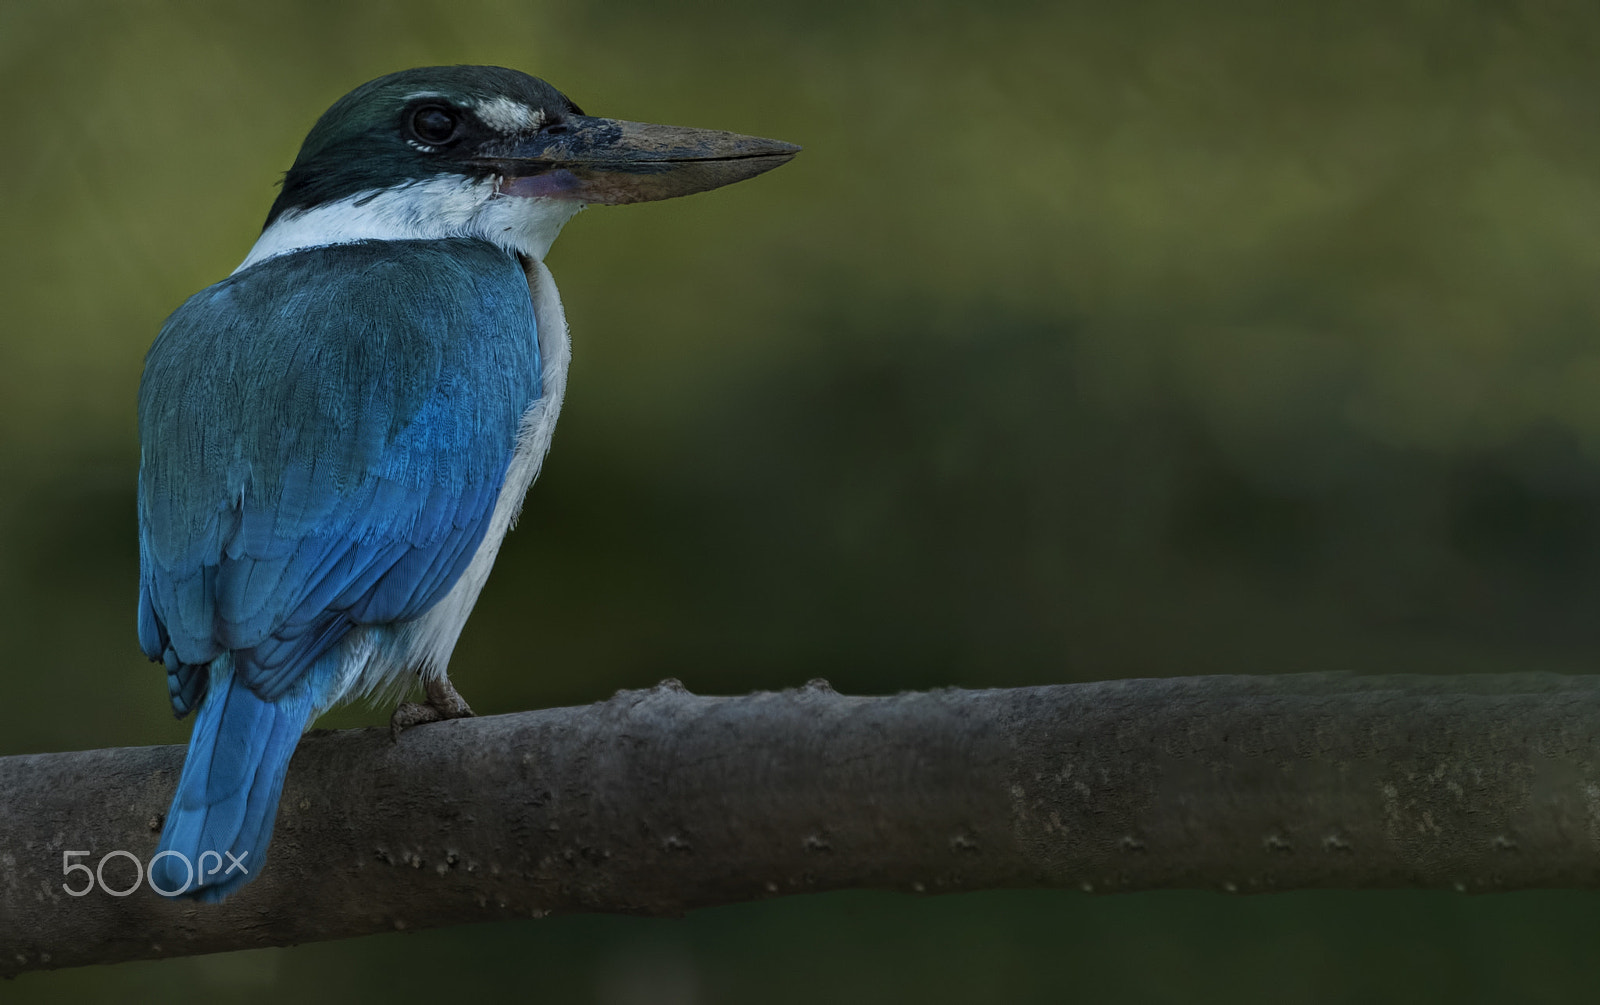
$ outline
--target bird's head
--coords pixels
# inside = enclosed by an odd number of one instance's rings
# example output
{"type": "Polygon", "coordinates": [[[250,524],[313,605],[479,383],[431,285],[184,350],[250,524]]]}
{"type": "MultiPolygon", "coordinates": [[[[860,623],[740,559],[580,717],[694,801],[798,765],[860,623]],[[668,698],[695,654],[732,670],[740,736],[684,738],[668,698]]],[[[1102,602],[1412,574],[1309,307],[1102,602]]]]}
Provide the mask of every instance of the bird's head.
{"type": "Polygon", "coordinates": [[[549,83],[515,70],[480,65],[410,69],[369,81],[335,102],[310,131],[269,214],[262,235],[241,269],[264,259],[304,248],[363,240],[396,240],[475,236],[541,260],[564,223],[586,204],[624,204],[688,195],[749,178],[783,164],[800,151],[792,144],[720,131],[647,124],[590,116],[549,83]]]}

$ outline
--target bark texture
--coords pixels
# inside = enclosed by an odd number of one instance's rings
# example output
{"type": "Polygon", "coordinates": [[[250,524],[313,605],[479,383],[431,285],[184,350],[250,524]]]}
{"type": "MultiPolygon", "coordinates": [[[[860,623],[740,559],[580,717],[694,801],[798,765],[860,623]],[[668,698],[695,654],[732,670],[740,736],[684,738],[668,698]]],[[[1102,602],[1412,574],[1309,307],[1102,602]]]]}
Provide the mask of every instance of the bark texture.
{"type": "Polygon", "coordinates": [[[872,697],[840,696],[820,681],[794,691],[734,697],[695,697],[674,682],[587,705],[416,726],[393,743],[385,729],[308,733],[291,764],[270,855],[259,878],[221,906],[168,901],[142,886],[126,896],[66,893],[85,886],[85,873],[63,874],[63,851],[89,851],[72,861],[103,867],[104,886],[121,892],[150,857],[181,766],[182,747],[126,748],[0,758],[0,973],[212,952],[562,912],[624,912],[653,915],[797,893],[858,887],[934,893],[1001,887],[1059,887],[1104,892],[1178,887],[1250,892],[1311,888],[1443,887],[1471,891],[1600,886],[1600,678],[1531,674],[1506,677],[1194,677],[872,697]]]}

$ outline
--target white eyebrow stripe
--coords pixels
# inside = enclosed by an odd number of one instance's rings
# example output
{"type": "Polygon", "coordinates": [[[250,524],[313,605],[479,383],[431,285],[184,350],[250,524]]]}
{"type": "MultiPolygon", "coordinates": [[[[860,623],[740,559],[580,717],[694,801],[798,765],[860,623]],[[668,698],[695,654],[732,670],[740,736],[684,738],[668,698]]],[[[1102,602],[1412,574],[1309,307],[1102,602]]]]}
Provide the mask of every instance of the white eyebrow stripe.
{"type": "Polygon", "coordinates": [[[478,116],[485,124],[502,133],[535,132],[542,126],[545,118],[542,112],[501,95],[475,103],[474,109],[478,116]]]}

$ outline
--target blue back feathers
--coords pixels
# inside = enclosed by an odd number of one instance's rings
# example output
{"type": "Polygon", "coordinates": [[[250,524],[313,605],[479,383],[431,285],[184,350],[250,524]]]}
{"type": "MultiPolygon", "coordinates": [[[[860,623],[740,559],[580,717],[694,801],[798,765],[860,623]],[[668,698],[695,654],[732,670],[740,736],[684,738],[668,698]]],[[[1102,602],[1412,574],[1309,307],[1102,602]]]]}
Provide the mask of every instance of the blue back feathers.
{"type": "Polygon", "coordinates": [[[195,295],[171,317],[148,354],[140,392],[141,645],[148,656],[178,667],[207,664],[224,650],[235,651],[237,670],[264,699],[280,694],[315,657],[338,641],[351,625],[407,620],[424,612],[453,585],[481,539],[514,448],[519,416],[540,394],[537,338],[526,280],[515,258],[483,241],[370,242],[308,250],[267,260],[195,295]]]}
{"type": "Polygon", "coordinates": [[[292,747],[312,713],[333,695],[312,693],[308,673],[329,655],[353,626],[401,622],[422,615],[454,586],[484,536],[515,445],[520,416],[541,394],[536,327],[525,276],[514,256],[484,241],[463,239],[362,243],[299,251],[261,262],[195,295],[171,316],[147,356],[139,402],[140,646],[150,658],[165,662],[174,710],[182,716],[216,689],[199,719],[162,848],[236,831],[258,831],[262,852],[273,816],[247,807],[270,791],[273,808],[292,747]],[[202,750],[210,775],[190,779],[202,750]],[[183,806],[208,808],[198,819],[183,806]]]}

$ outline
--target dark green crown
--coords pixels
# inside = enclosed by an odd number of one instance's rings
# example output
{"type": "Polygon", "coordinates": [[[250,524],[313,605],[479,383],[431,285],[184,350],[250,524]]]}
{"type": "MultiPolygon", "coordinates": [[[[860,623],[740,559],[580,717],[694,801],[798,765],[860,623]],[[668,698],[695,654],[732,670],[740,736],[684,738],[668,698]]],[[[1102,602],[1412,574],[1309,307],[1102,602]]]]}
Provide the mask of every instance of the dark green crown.
{"type": "Polygon", "coordinates": [[[434,156],[420,149],[411,124],[419,108],[440,104],[461,111],[459,147],[465,152],[496,136],[494,129],[470,111],[476,104],[496,98],[506,98],[557,119],[568,114],[582,114],[572,101],[547,82],[516,70],[499,67],[462,65],[408,69],[367,82],[339,99],[319,119],[306,138],[267,219],[267,226],[286,210],[305,209],[342,199],[363,191],[387,188],[449,172],[469,175],[486,173],[484,168],[460,158],[434,156]]]}

